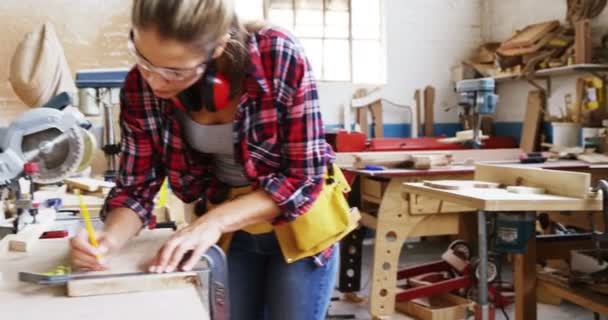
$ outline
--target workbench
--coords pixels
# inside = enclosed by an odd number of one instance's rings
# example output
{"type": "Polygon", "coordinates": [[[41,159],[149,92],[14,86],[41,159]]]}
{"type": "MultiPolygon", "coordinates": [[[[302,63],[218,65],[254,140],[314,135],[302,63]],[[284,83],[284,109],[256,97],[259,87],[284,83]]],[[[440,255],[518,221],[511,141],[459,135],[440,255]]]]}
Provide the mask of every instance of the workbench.
{"type": "MultiPolygon", "coordinates": [[[[123,319],[190,319],[194,320],[209,319],[209,313],[203,303],[199,294],[194,285],[164,290],[82,297],[67,297],[64,287],[50,287],[18,282],[18,271],[42,272],[54,269],[57,265],[66,264],[69,251],[69,239],[50,239],[41,241],[30,253],[9,253],[0,257],[0,319],[92,320],[123,319]]],[[[157,230],[151,231],[143,230],[141,234],[120,253],[110,259],[111,272],[130,272],[142,270],[172,232],[168,230],[157,230]]]]}
{"type": "MultiPolygon", "coordinates": [[[[397,286],[397,275],[399,257],[405,240],[412,237],[417,237],[458,234],[466,241],[477,239],[476,235],[471,235],[467,230],[477,226],[475,216],[461,213],[478,211],[475,207],[456,202],[443,202],[424,196],[413,197],[403,193],[402,187],[404,183],[419,182],[426,180],[469,180],[473,178],[474,165],[455,164],[448,168],[424,170],[394,169],[379,171],[359,170],[344,168],[346,172],[357,176],[359,193],[354,195],[355,202],[360,208],[362,216],[361,224],[375,230],[371,271],[371,288],[369,294],[370,314],[376,319],[391,316],[395,309],[395,297],[399,290],[397,286]]],[[[360,283],[361,240],[363,233],[355,234],[351,237],[347,237],[343,242],[343,254],[339,285],[340,292],[358,292],[360,283]]],[[[530,164],[525,166],[590,173],[594,184],[597,179],[608,176],[608,166],[598,165],[594,166],[578,161],[559,161],[539,164],[530,164]]],[[[516,160],[505,161],[505,151],[486,150],[487,163],[506,165],[521,164],[516,160]]],[[[468,151],[453,151],[456,163],[460,163],[471,156],[468,151]]],[[[510,154],[515,157],[516,152],[510,154]]],[[[348,159],[343,163],[349,163],[348,159]]]]}
{"type": "MultiPolygon", "coordinates": [[[[434,188],[426,186],[422,183],[404,183],[403,188],[404,192],[417,195],[454,203],[476,209],[478,213],[480,275],[479,283],[480,287],[487,282],[487,261],[488,257],[487,248],[486,212],[515,212],[524,214],[547,210],[556,211],[598,211],[602,209],[602,202],[600,197],[586,199],[570,196],[547,194],[519,194],[511,193],[503,189],[493,189],[481,190],[477,189],[449,190],[434,188]]],[[[525,253],[514,255],[515,308],[515,319],[522,320],[533,320],[537,318],[536,284],[536,237],[532,236],[528,240],[525,253]]],[[[480,289],[480,304],[488,310],[488,295],[487,290],[480,289]]],[[[561,188],[568,189],[569,185],[563,184],[561,188]]],[[[487,181],[487,179],[479,179],[476,172],[476,180],[487,181]]],[[[481,319],[490,319],[485,316],[481,319]]]]}

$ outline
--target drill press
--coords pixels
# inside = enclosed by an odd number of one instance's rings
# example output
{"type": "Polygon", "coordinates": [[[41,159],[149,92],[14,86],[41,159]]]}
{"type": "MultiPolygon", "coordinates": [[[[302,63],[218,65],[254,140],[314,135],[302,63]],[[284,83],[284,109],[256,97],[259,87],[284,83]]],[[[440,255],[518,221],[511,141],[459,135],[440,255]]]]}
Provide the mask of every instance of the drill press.
{"type": "Polygon", "coordinates": [[[456,91],[459,95],[459,100],[458,105],[462,107],[467,108],[472,111],[475,119],[473,127],[473,136],[472,147],[476,149],[481,148],[481,136],[480,132],[481,122],[481,116],[494,113],[496,105],[499,100],[499,96],[494,93],[495,89],[495,80],[492,78],[482,78],[478,79],[462,80],[457,82],[456,87],[456,91]]]}

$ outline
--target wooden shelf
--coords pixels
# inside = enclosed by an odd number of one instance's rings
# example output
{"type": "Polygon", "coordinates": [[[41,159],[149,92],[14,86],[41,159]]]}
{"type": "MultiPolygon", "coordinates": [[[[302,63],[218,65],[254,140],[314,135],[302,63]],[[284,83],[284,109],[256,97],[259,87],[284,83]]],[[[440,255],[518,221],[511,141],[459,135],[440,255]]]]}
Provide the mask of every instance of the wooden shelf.
{"type": "MultiPolygon", "coordinates": [[[[544,69],[538,70],[531,74],[530,77],[535,78],[543,77],[560,76],[572,74],[576,72],[586,72],[593,73],[608,72],[608,64],[580,64],[576,65],[572,65],[555,68],[544,69]]],[[[521,74],[510,74],[508,75],[501,75],[493,77],[496,82],[502,82],[510,80],[521,79],[526,77],[521,74]]]]}
{"type": "Polygon", "coordinates": [[[499,76],[492,77],[497,83],[510,81],[513,80],[525,80],[538,89],[545,92],[548,98],[551,94],[551,77],[558,76],[562,76],[574,74],[578,72],[586,72],[598,77],[604,77],[600,74],[603,73],[608,72],[608,64],[575,64],[556,68],[542,69],[528,75],[518,74],[499,75],[499,76]],[[547,81],[544,87],[537,83],[538,78],[547,81]]]}

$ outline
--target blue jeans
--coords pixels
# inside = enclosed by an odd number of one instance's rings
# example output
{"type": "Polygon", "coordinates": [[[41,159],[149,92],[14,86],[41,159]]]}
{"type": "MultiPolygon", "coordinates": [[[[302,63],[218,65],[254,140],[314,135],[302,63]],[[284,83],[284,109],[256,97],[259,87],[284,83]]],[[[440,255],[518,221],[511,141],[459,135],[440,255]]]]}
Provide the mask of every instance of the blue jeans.
{"type": "Polygon", "coordinates": [[[317,266],[310,257],[286,265],[274,232],[257,235],[252,235],[243,231],[239,231],[234,234],[228,256],[231,320],[324,320],[335,284],[339,252],[337,243],[332,257],[326,265],[321,267],[317,266]]]}

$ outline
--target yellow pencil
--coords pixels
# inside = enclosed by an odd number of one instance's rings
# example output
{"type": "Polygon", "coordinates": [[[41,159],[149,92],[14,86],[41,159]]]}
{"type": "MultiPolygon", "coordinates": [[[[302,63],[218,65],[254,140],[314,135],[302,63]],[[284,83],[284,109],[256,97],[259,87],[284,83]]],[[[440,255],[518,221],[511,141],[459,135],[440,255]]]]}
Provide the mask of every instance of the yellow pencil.
{"type": "Polygon", "coordinates": [[[165,178],[161,186],[161,188],[159,194],[158,208],[160,209],[164,207],[166,203],[167,194],[168,190],[168,180],[169,179],[165,178]]]}
{"type": "MultiPolygon", "coordinates": [[[[89,241],[93,246],[97,248],[98,244],[94,229],[91,221],[90,216],[88,209],[85,204],[81,194],[80,193],[78,194],[80,205],[80,209],[83,220],[89,237],[89,241]]],[[[102,260],[102,256],[98,254],[97,258],[98,260],[102,260]]]]}

